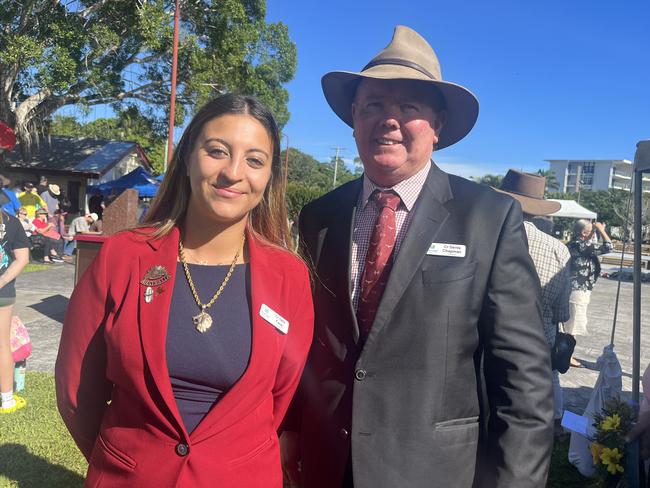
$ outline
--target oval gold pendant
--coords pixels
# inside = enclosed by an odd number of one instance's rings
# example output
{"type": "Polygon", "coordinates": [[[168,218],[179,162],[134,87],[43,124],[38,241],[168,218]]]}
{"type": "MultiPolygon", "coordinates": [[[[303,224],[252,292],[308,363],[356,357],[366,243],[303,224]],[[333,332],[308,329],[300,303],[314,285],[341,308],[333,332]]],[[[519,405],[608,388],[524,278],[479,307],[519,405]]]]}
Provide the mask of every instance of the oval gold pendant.
{"type": "Polygon", "coordinates": [[[193,317],[193,322],[197,330],[201,333],[206,332],[212,325],[212,319],[210,315],[204,311],[193,317]]]}

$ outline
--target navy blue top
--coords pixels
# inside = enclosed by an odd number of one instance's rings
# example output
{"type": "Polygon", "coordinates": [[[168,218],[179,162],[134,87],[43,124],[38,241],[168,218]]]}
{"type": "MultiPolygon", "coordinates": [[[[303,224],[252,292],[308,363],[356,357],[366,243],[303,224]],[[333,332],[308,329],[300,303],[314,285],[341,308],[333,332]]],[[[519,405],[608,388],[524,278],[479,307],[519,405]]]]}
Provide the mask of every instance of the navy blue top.
{"type": "MultiPolygon", "coordinates": [[[[178,263],[169,317],[166,341],[167,363],[172,388],[177,405],[187,431],[191,433],[214,405],[237,381],[247,368],[251,352],[252,325],[250,307],[250,273],[248,264],[237,265],[222,293],[207,311],[213,319],[212,326],[204,334],[197,331],[191,318],[201,312],[193,297],[183,270],[182,264],[178,263]]],[[[188,264],[191,276],[202,303],[207,303],[221,284],[230,266],[209,266],[188,264]]]]}

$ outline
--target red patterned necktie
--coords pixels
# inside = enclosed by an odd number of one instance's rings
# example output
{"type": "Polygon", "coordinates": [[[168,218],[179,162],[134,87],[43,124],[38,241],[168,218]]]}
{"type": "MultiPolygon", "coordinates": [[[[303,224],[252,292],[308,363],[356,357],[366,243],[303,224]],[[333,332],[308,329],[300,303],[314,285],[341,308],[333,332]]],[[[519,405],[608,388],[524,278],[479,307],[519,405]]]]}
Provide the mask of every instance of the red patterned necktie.
{"type": "Polygon", "coordinates": [[[392,267],[392,255],[396,240],[396,210],[401,200],[399,196],[392,191],[382,191],[376,190],[370,197],[381,209],[375,223],[365,263],[360,285],[361,291],[357,314],[361,340],[365,341],[371,328],[392,267]]]}

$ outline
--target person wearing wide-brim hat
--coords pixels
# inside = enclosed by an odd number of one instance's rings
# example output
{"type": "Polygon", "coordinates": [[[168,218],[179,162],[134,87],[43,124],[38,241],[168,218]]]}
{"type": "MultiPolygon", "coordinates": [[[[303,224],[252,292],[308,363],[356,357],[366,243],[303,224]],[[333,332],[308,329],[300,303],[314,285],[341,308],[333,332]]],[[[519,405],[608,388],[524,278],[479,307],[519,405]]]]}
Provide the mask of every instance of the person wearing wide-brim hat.
{"type": "Polygon", "coordinates": [[[48,184],[47,189],[40,194],[40,195],[44,202],[45,202],[49,217],[53,218],[56,210],[59,209],[59,200],[61,193],[59,185],[55,184],[48,184]]]}
{"type": "Polygon", "coordinates": [[[325,98],[336,114],[352,128],[365,174],[307,205],[300,215],[300,240],[314,267],[315,337],[299,394],[285,422],[283,438],[284,468],[289,480],[311,488],[364,487],[378,488],[472,486],[473,482],[492,487],[544,487],[552,442],[552,395],[548,355],[539,306],[539,282],[527,251],[520,205],[507,196],[441,170],[432,162],[432,152],[454,145],[470,132],[478,116],[478,100],[468,89],[443,79],[437,56],[426,40],[412,29],[398,25],[390,43],[359,72],[334,71],[321,79],[325,98]]]}
{"type": "Polygon", "coordinates": [[[544,195],[546,183],[545,177],[539,175],[521,172],[510,168],[502,181],[499,189],[494,189],[508,194],[519,202],[524,213],[533,216],[547,216],[558,212],[561,208],[561,202],[550,200],[544,200],[544,195]]]}
{"type": "MultiPolygon", "coordinates": [[[[524,225],[527,236],[529,253],[535,265],[542,289],[542,303],[544,330],[549,349],[555,345],[559,324],[563,324],[570,320],[570,298],[571,292],[570,253],[566,246],[558,240],[543,232],[534,225],[534,217],[552,215],[561,209],[560,202],[543,199],[547,180],[540,175],[525,173],[510,168],[502,181],[498,190],[509,195],[519,202],[524,213],[524,225]]],[[[559,435],[563,432],[560,424],[563,413],[563,397],[558,370],[553,370],[553,381],[555,433],[559,435]]]]}

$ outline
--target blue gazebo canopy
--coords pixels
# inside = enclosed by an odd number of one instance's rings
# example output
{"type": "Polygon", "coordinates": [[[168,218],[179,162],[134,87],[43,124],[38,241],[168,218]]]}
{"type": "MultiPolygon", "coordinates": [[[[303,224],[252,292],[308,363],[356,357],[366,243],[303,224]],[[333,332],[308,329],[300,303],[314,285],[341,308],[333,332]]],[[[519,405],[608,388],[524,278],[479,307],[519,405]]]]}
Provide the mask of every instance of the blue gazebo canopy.
{"type": "Polygon", "coordinates": [[[97,185],[87,186],[87,194],[92,194],[99,191],[104,195],[108,195],[112,193],[120,193],[127,189],[134,189],[138,191],[140,197],[154,197],[159,187],[159,181],[142,167],[138,167],[133,171],[115,180],[97,185]]]}

